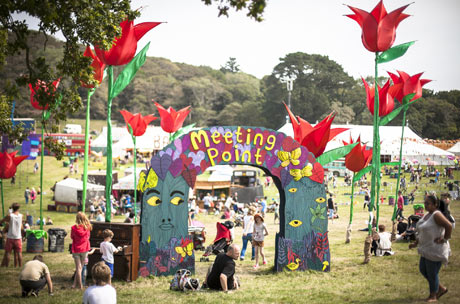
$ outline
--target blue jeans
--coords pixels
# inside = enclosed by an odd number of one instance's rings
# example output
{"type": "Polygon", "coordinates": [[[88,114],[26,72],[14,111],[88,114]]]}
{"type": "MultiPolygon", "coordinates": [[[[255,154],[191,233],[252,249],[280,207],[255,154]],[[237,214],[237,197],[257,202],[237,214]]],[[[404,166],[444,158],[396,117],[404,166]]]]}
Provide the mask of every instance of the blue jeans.
{"type": "Polygon", "coordinates": [[[87,269],[87,264],[84,264],[82,267],[81,277],[82,281],[82,286],[85,286],[86,285],[87,269]]]}
{"type": "MultiPolygon", "coordinates": [[[[243,235],[242,239],[243,241],[243,246],[241,251],[240,258],[244,258],[245,257],[245,253],[247,248],[248,241],[251,242],[252,240],[252,233],[250,233],[245,236],[243,235]]],[[[250,258],[254,259],[255,257],[255,250],[254,245],[253,247],[251,243],[252,251],[252,257],[250,258]]]]}
{"type": "Polygon", "coordinates": [[[437,293],[439,288],[439,279],[438,274],[440,270],[442,263],[442,262],[438,261],[440,262],[431,261],[421,256],[419,265],[419,269],[422,275],[428,280],[430,291],[430,293],[437,293]]]}

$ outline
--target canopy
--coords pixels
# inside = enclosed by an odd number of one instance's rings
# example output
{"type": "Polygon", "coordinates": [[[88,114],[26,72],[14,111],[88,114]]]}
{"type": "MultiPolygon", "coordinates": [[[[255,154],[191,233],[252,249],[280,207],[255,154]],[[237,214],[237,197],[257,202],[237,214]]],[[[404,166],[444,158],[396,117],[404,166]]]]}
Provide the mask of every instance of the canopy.
{"type": "MultiPolygon", "coordinates": [[[[65,203],[78,203],[78,199],[77,192],[83,190],[83,181],[71,178],[67,178],[55,184],[54,197],[56,202],[65,203]]],[[[97,184],[87,183],[87,191],[104,191],[106,187],[97,184]]]]}
{"type": "Polygon", "coordinates": [[[453,146],[449,149],[447,151],[452,153],[456,155],[460,155],[460,141],[458,142],[453,146]]]}
{"type": "MultiPolygon", "coordinates": [[[[112,187],[113,190],[133,190],[135,189],[134,184],[134,177],[132,173],[123,177],[118,180],[118,183],[114,184],[112,187]]],[[[140,168],[137,168],[137,181],[139,181],[139,178],[140,172],[143,171],[138,169],[140,168]]]]}

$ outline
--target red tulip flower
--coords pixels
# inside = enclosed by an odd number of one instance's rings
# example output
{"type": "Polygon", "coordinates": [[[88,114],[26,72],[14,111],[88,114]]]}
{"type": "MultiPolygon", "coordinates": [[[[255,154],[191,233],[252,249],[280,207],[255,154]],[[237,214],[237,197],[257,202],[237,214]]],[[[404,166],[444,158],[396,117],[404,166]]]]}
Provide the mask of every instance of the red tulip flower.
{"type": "Polygon", "coordinates": [[[102,62],[107,65],[118,66],[127,64],[134,58],[137,48],[137,43],[147,32],[161,23],[162,22],[146,22],[138,24],[134,26],[133,21],[125,20],[119,24],[122,29],[122,33],[121,37],[116,38],[111,49],[106,51],[95,47],[95,52],[102,62]]]}
{"type": "Polygon", "coordinates": [[[176,112],[171,106],[167,110],[158,103],[155,102],[155,106],[157,107],[159,114],[161,118],[161,126],[164,131],[170,133],[174,133],[181,128],[187,116],[190,112],[190,106],[184,108],[176,112]]]}
{"type": "Polygon", "coordinates": [[[8,179],[13,177],[16,173],[17,167],[22,161],[28,157],[27,155],[23,156],[16,157],[15,154],[16,156],[17,151],[15,151],[11,153],[3,152],[5,153],[0,152],[0,178],[3,179],[8,179]]]}
{"type": "Polygon", "coordinates": [[[324,151],[328,142],[334,138],[335,136],[344,131],[348,129],[345,128],[340,128],[330,129],[334,117],[333,112],[320,122],[314,126],[310,125],[307,121],[298,116],[295,116],[285,104],[287,110],[294,130],[294,139],[299,142],[304,146],[317,157],[321,155],[324,151]]]}
{"type": "MultiPolygon", "coordinates": [[[[105,64],[94,54],[89,46],[87,46],[87,47],[83,55],[83,56],[88,57],[93,59],[91,66],[93,68],[94,72],[94,78],[97,82],[98,84],[102,83],[105,66],[105,64]]],[[[88,88],[93,88],[96,86],[85,83],[82,82],[82,86],[88,88]]]]}
{"type": "Polygon", "coordinates": [[[390,48],[394,42],[396,34],[396,29],[400,22],[410,16],[402,13],[408,6],[408,5],[403,6],[389,13],[387,13],[382,0],[380,1],[374,9],[369,13],[363,10],[349,6],[348,6],[354,13],[354,14],[346,16],[356,21],[362,29],[362,41],[365,48],[372,52],[381,52],[390,48]]]}
{"type": "MultiPolygon", "coordinates": [[[[369,164],[372,159],[372,149],[366,150],[366,146],[361,144],[360,137],[357,139],[358,144],[345,156],[345,165],[347,169],[356,173],[360,171],[365,168],[369,164]]],[[[343,141],[344,145],[349,145],[354,143],[350,137],[350,143],[343,141]]]]}
{"type": "Polygon", "coordinates": [[[427,83],[431,81],[427,79],[419,79],[423,73],[420,73],[412,76],[402,71],[398,71],[399,77],[393,73],[389,72],[388,73],[392,80],[395,86],[398,86],[398,89],[394,97],[401,103],[402,103],[404,97],[415,92],[415,96],[409,101],[413,101],[421,97],[422,97],[422,87],[427,83]]]}
{"type": "MultiPolygon", "coordinates": [[[[390,86],[389,79],[382,88],[378,85],[379,99],[379,117],[385,116],[391,112],[394,108],[394,96],[397,90],[399,90],[399,86],[390,86]]],[[[367,96],[367,106],[372,115],[374,115],[374,101],[375,91],[374,86],[370,88],[366,81],[362,78],[366,90],[367,96]]]]}
{"type": "Polygon", "coordinates": [[[144,117],[142,117],[142,115],[138,113],[137,114],[133,114],[125,110],[121,110],[120,112],[122,115],[124,119],[127,126],[129,132],[131,133],[130,130],[129,126],[132,128],[134,137],[135,136],[142,136],[146,131],[147,125],[151,122],[157,119],[157,118],[152,115],[148,115],[144,117]]]}
{"type": "Polygon", "coordinates": [[[44,92],[49,95],[54,95],[55,92],[60,83],[60,79],[56,79],[52,84],[53,90],[52,94],[48,92],[48,86],[45,81],[38,80],[34,88],[31,83],[29,86],[31,92],[30,99],[32,105],[35,109],[42,110],[47,110],[49,107],[49,103],[48,105],[47,103],[45,107],[40,106],[39,102],[35,99],[35,95],[40,89],[44,92]]]}

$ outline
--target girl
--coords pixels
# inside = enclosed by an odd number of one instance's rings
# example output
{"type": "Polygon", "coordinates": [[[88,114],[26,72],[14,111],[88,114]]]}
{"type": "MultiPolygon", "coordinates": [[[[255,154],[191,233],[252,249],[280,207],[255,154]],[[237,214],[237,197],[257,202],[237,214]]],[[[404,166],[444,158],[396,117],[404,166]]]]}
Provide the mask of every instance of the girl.
{"type": "Polygon", "coordinates": [[[264,237],[268,235],[268,232],[266,226],[265,226],[263,217],[259,214],[255,214],[257,215],[254,215],[254,219],[255,223],[254,222],[253,239],[253,243],[252,243],[255,249],[255,254],[256,264],[254,265],[254,269],[257,269],[259,266],[259,253],[262,258],[263,262],[263,266],[267,264],[263,250],[264,244],[264,237]]]}
{"type": "Polygon", "coordinates": [[[72,255],[74,259],[76,269],[76,273],[74,281],[72,288],[78,288],[82,289],[82,277],[81,275],[83,266],[90,250],[90,244],[89,240],[92,227],[89,221],[84,213],[78,212],[76,216],[76,225],[71,227],[72,251],[72,255]]]}
{"type": "Polygon", "coordinates": [[[36,192],[35,188],[32,188],[30,194],[30,196],[32,204],[34,204],[35,200],[37,196],[37,192],[36,192]]]}

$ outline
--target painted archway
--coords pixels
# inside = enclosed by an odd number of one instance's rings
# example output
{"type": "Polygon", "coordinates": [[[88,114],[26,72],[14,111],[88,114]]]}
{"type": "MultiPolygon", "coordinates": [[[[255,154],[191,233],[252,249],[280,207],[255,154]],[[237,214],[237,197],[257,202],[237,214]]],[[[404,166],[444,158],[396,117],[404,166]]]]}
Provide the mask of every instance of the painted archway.
{"type": "Polygon", "coordinates": [[[292,138],[274,130],[254,127],[230,126],[206,128],[190,132],[175,140],[156,155],[152,157],[149,170],[141,173],[137,189],[143,192],[141,221],[142,227],[140,257],[140,275],[168,275],[184,268],[194,271],[195,262],[192,239],[188,235],[188,208],[187,201],[189,189],[193,188],[197,176],[205,171],[209,166],[231,164],[243,164],[259,167],[272,176],[280,195],[280,231],[276,236],[275,270],[280,271],[284,269],[330,271],[330,255],[327,230],[327,210],[323,168],[316,160],[314,155],[292,138]]]}

